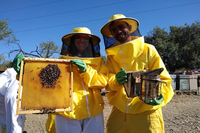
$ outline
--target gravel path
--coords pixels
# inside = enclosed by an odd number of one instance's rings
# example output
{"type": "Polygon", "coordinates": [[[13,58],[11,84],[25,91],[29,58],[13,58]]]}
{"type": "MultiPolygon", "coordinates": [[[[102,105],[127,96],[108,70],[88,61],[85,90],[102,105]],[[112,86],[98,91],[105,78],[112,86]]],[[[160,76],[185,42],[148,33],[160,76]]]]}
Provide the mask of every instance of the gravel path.
{"type": "Polygon", "coordinates": [[[163,114],[165,125],[165,129],[166,133],[200,133],[200,95],[175,95],[170,103],[163,107],[163,114]]]}
{"type": "MultiPolygon", "coordinates": [[[[180,94],[182,95],[174,95],[174,96],[171,102],[164,107],[162,108],[165,125],[165,132],[168,133],[200,133],[200,95],[186,95],[180,94]]],[[[30,114],[26,115],[25,127],[25,131],[28,133],[46,133],[45,128],[45,123],[47,118],[46,114],[30,114]]],[[[108,103],[105,96],[103,96],[105,103],[104,116],[105,124],[107,120],[109,115],[112,108],[111,106],[106,103],[108,103]]]]}

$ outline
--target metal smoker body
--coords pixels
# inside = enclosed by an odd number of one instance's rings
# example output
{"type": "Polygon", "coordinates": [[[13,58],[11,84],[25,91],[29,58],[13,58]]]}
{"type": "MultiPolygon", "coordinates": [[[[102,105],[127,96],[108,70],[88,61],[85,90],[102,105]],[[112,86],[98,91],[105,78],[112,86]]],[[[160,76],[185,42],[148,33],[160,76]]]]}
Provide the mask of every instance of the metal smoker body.
{"type": "Polygon", "coordinates": [[[128,82],[124,84],[124,86],[127,96],[132,98],[138,96],[141,100],[145,102],[149,100],[151,98],[158,99],[158,95],[162,94],[161,93],[161,87],[163,82],[164,81],[160,80],[160,73],[164,70],[163,68],[159,68],[151,71],[146,72],[142,71],[132,72],[127,72],[127,78],[128,82]]]}

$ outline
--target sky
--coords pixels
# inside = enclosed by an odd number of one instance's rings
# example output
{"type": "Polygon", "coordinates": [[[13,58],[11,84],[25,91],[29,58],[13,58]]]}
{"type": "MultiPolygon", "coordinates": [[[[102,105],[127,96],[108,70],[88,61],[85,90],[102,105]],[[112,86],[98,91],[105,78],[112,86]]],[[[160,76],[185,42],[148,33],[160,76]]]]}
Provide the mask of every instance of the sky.
{"type": "MultiPolygon", "coordinates": [[[[127,17],[131,17],[137,19],[140,23],[139,29],[141,34],[145,36],[157,26],[168,31],[170,26],[183,26],[186,22],[189,26],[196,21],[200,21],[200,0],[70,0],[72,1],[66,0],[1,0],[0,9],[0,20],[8,18],[8,28],[13,30],[16,37],[19,41],[19,43],[23,51],[28,52],[34,51],[39,44],[43,42],[52,41],[61,48],[62,45],[61,38],[65,35],[72,32],[73,29],[77,27],[87,27],[91,30],[92,34],[99,36],[101,40],[100,44],[101,54],[104,56],[106,56],[104,43],[103,38],[100,32],[101,27],[108,22],[109,19],[115,14],[122,14],[127,17]]],[[[8,52],[14,49],[18,49],[18,46],[15,44],[11,44],[8,46],[4,45],[4,41],[0,41],[0,54],[4,54],[9,60],[13,60],[17,53],[12,53],[9,59],[8,56],[8,52]]]]}

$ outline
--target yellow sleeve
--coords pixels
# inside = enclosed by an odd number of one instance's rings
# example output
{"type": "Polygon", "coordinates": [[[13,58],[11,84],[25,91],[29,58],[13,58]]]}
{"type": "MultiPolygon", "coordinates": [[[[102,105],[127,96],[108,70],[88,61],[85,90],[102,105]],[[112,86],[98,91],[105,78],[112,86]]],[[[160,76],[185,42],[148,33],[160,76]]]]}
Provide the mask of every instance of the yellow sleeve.
{"type": "Polygon", "coordinates": [[[165,82],[167,83],[167,85],[163,85],[161,89],[161,93],[164,95],[164,99],[162,103],[159,106],[158,104],[158,108],[166,105],[172,98],[174,94],[173,90],[171,86],[171,82],[172,80],[162,60],[160,56],[154,46],[153,46],[151,51],[149,53],[149,60],[152,60],[149,63],[149,69],[152,70],[159,68],[164,68],[163,72],[160,75],[160,79],[165,82]]]}
{"type": "Polygon", "coordinates": [[[123,89],[123,85],[119,85],[116,80],[115,76],[116,74],[115,75],[113,68],[114,70],[114,67],[111,62],[109,58],[107,58],[106,63],[107,68],[109,68],[108,81],[108,83],[106,87],[104,88],[108,91],[117,91],[123,89]]]}
{"type": "Polygon", "coordinates": [[[87,84],[89,88],[103,89],[107,84],[108,76],[107,78],[108,72],[108,68],[106,67],[102,64],[101,68],[100,66],[101,70],[100,68],[99,72],[90,66],[88,65],[87,64],[87,68],[85,72],[80,74],[81,78],[83,78],[83,79],[85,83],[86,84],[87,84]]]}

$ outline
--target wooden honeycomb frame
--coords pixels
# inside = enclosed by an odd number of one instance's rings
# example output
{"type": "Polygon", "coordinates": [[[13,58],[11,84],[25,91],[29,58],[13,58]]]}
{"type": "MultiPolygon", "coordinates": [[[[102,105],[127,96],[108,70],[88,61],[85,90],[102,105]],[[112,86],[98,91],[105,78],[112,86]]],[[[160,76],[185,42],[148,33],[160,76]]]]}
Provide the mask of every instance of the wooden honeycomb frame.
{"type": "Polygon", "coordinates": [[[58,112],[69,111],[73,111],[73,94],[72,96],[73,90],[73,66],[70,61],[71,60],[60,59],[38,58],[29,58],[25,57],[21,62],[20,72],[19,79],[19,87],[17,103],[17,115],[20,114],[25,114],[42,113],[42,114],[58,112]],[[54,64],[58,65],[58,66],[61,71],[61,75],[56,82],[56,84],[54,88],[46,88],[42,85],[40,80],[39,73],[44,67],[48,65],[49,64],[54,64]],[[71,85],[70,87],[70,83],[71,81],[71,85]]]}

